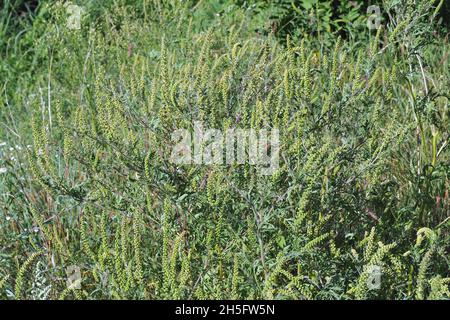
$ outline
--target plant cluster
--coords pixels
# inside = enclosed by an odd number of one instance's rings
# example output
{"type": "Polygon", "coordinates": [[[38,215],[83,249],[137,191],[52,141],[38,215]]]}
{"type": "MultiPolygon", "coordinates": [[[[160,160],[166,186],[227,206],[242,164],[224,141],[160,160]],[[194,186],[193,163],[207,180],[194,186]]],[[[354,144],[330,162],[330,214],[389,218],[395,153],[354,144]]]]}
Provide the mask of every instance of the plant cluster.
{"type": "Polygon", "coordinates": [[[361,40],[345,39],[325,28],[316,34],[285,36],[255,32],[255,18],[245,7],[192,1],[137,1],[139,5],[117,0],[91,11],[87,1],[80,31],[64,28],[67,16],[63,2],[45,2],[38,10],[46,14],[39,38],[49,46],[49,55],[41,57],[46,65],[35,69],[43,80],[22,80],[28,89],[23,92],[4,91],[4,137],[9,144],[0,147],[0,166],[6,169],[0,176],[0,299],[444,299],[449,299],[449,247],[450,175],[448,92],[449,85],[448,46],[434,31],[433,23],[443,1],[410,1],[385,5],[390,18],[380,29],[359,31],[361,40]],[[173,144],[170,133],[179,128],[192,130],[195,121],[201,121],[205,127],[223,130],[231,128],[280,129],[280,166],[272,176],[260,175],[257,164],[194,165],[173,164],[170,160],[173,144]],[[81,270],[81,289],[67,285],[67,269],[74,265],[81,270]],[[29,108],[29,116],[18,124],[10,111],[19,105],[29,108]],[[370,287],[373,266],[381,270],[380,286],[370,287]],[[322,32],[327,33],[328,46],[319,41],[322,32]],[[221,13],[213,14],[216,4],[221,13]]]}

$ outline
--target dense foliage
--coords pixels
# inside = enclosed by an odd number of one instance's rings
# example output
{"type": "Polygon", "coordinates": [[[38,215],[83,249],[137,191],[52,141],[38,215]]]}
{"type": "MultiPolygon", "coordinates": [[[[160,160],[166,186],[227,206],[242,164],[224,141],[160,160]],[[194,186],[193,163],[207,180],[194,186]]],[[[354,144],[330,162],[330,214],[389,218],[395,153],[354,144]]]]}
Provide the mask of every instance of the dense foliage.
{"type": "Polygon", "coordinates": [[[449,299],[450,156],[449,147],[449,44],[438,18],[443,1],[383,1],[381,28],[369,30],[363,5],[342,2],[336,17],[332,1],[280,1],[255,3],[238,1],[112,0],[108,1],[77,1],[84,11],[79,31],[66,27],[67,9],[63,2],[41,1],[30,7],[20,2],[6,1],[0,11],[1,56],[0,137],[0,293],[1,299],[257,299],[449,299]],[[171,162],[172,132],[179,128],[193,129],[194,121],[201,121],[206,128],[280,129],[280,165],[273,175],[260,175],[258,165],[182,165],[171,162]],[[81,270],[81,288],[66,285],[73,266],[81,270]],[[381,268],[380,288],[370,288],[369,281],[374,266],[381,268]],[[308,12],[320,17],[313,29],[307,27],[308,12]],[[293,25],[286,29],[277,29],[288,19],[293,25]]]}

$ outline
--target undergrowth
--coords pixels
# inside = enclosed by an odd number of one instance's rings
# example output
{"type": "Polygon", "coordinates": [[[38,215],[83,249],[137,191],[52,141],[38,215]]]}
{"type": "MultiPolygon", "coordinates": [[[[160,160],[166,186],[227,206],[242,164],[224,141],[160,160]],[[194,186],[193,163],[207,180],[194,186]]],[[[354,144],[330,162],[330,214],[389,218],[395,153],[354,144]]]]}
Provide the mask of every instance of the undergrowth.
{"type": "Polygon", "coordinates": [[[191,1],[138,1],[139,5],[131,6],[125,1],[108,1],[103,8],[81,2],[87,11],[80,30],[65,29],[66,13],[62,2],[42,2],[30,30],[21,35],[16,57],[33,70],[22,77],[16,69],[6,74],[2,99],[2,141],[0,166],[6,170],[0,176],[0,299],[449,299],[449,176],[450,172],[448,95],[449,81],[448,46],[432,28],[440,1],[409,1],[386,7],[393,16],[379,30],[365,30],[362,42],[333,35],[331,42],[321,42],[314,36],[277,38],[275,33],[255,33],[255,17],[232,2],[216,14],[213,2],[191,1]],[[201,121],[205,127],[223,130],[231,128],[280,129],[280,165],[273,175],[263,176],[255,165],[180,165],[169,161],[173,145],[170,133],[179,128],[193,129],[194,121],[201,121]],[[81,287],[67,285],[69,267],[81,269],[81,287]],[[373,267],[381,268],[381,285],[375,289],[369,287],[373,267]],[[19,51],[32,43],[38,63],[19,51]],[[27,114],[14,114],[25,107],[27,114]],[[24,90],[16,90],[8,80],[24,90]]]}

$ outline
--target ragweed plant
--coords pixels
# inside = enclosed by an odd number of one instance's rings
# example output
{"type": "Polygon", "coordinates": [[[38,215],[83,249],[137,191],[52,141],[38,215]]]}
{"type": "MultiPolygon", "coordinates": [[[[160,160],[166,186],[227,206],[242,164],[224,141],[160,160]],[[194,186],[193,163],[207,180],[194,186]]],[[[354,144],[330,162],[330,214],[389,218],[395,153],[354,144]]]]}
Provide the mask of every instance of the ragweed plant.
{"type": "MultiPolygon", "coordinates": [[[[279,39],[275,31],[255,33],[253,18],[236,5],[216,14],[208,1],[142,1],[135,7],[111,0],[110,6],[95,10],[86,4],[90,17],[76,32],[63,27],[65,20],[64,8],[59,1],[45,8],[48,19],[42,38],[52,50],[50,58],[40,57],[50,67],[22,90],[24,97],[7,93],[1,107],[25,105],[30,109],[30,118],[20,122],[30,133],[21,135],[13,118],[5,123],[7,138],[23,145],[23,151],[0,149],[0,224],[0,298],[97,299],[423,299],[448,299],[449,156],[448,147],[448,45],[431,32],[435,14],[439,3],[416,1],[404,13],[400,3],[388,7],[390,20],[357,42],[331,33],[325,45],[314,34],[279,39]],[[261,175],[262,164],[250,162],[247,148],[242,163],[206,163],[194,157],[195,148],[208,148],[208,143],[193,146],[191,164],[171,161],[174,144],[173,133],[182,128],[194,136],[198,123],[222,133],[229,129],[250,130],[256,134],[273,129],[279,130],[279,164],[270,175],[261,175]],[[80,270],[80,289],[67,285],[67,270],[74,266],[80,270]],[[380,267],[381,281],[377,288],[370,287],[373,267],[380,267]]],[[[263,150],[272,155],[275,146],[266,143],[263,150]]]]}

